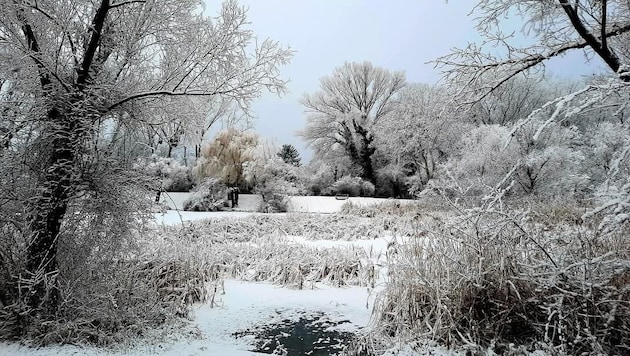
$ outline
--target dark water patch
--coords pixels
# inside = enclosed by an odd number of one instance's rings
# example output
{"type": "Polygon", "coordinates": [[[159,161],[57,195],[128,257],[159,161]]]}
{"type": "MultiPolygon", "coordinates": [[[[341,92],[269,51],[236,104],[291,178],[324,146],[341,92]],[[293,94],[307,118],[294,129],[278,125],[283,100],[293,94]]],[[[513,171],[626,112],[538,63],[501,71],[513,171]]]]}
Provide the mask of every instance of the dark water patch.
{"type": "Polygon", "coordinates": [[[339,325],[351,323],[347,320],[337,321],[330,320],[324,313],[308,314],[304,313],[296,319],[286,319],[257,326],[233,333],[233,337],[240,338],[246,336],[252,336],[256,339],[254,349],[249,351],[267,354],[285,354],[289,356],[301,356],[305,355],[320,356],[335,355],[342,351],[357,337],[353,332],[337,330],[339,325]]]}

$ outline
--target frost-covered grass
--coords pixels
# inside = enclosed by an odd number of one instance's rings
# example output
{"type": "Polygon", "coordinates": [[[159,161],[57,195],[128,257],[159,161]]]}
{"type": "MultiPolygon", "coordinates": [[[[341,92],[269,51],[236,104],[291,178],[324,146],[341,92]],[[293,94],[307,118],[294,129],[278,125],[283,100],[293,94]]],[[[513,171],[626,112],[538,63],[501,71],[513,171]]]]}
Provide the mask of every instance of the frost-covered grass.
{"type": "Polygon", "coordinates": [[[540,208],[536,211],[512,209],[487,202],[479,207],[464,210],[454,205],[454,214],[417,221],[418,236],[390,249],[388,283],[376,310],[377,328],[383,335],[394,335],[399,339],[418,342],[430,340],[458,349],[482,352],[528,354],[528,350],[541,350],[550,354],[627,354],[630,341],[630,243],[624,234],[602,234],[593,226],[581,221],[579,207],[563,206],[540,208]]]}
{"type": "Polygon", "coordinates": [[[209,269],[216,270],[223,278],[234,278],[253,281],[265,281],[300,288],[306,288],[316,282],[325,282],[336,286],[351,285],[373,285],[378,277],[374,264],[384,252],[387,245],[394,237],[412,234],[410,223],[399,222],[395,224],[388,218],[369,219],[350,216],[306,214],[256,215],[241,219],[218,219],[190,222],[183,228],[179,226],[157,226],[155,235],[146,241],[143,250],[152,255],[168,259],[185,259],[189,261],[198,261],[209,269]],[[352,242],[365,240],[365,244],[347,243],[334,246],[326,245],[323,241],[352,242]],[[313,243],[296,243],[296,236],[313,243]],[[370,248],[378,245],[378,249],[370,248]]]}

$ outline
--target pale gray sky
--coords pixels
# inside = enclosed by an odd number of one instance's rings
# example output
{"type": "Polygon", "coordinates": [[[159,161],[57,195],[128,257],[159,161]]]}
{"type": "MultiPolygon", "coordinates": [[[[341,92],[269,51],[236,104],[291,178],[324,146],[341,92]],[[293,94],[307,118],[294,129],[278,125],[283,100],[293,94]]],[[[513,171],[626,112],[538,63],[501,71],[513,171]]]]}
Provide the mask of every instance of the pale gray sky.
{"type": "MultiPolygon", "coordinates": [[[[283,77],[290,79],[289,93],[280,98],[274,95],[266,95],[257,100],[253,107],[253,113],[256,118],[254,129],[265,138],[272,139],[279,146],[285,143],[293,144],[301,151],[304,163],[311,159],[311,154],[296,133],[304,127],[305,115],[298,101],[305,94],[318,90],[320,78],[330,74],[337,67],[348,61],[370,61],[375,65],[391,70],[405,70],[408,82],[436,83],[440,78],[440,71],[428,62],[448,53],[452,47],[465,47],[468,42],[475,42],[479,40],[472,18],[468,16],[475,2],[467,0],[453,1],[429,0],[240,0],[240,4],[247,5],[250,27],[259,38],[271,38],[296,51],[290,64],[282,69],[283,77]]],[[[588,74],[592,72],[594,65],[585,65],[583,55],[579,52],[548,64],[548,70],[561,77],[588,74]]],[[[212,11],[213,4],[206,10],[212,11]]]]}

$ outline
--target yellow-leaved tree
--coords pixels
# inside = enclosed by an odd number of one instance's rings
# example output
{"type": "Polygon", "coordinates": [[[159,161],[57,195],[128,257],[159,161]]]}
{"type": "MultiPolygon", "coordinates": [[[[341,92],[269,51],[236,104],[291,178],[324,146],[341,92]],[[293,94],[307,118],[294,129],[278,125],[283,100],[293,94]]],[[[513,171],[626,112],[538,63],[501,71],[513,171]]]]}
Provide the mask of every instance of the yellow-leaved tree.
{"type": "Polygon", "coordinates": [[[243,190],[247,190],[246,182],[243,176],[244,165],[254,159],[254,152],[259,143],[259,137],[254,133],[244,131],[240,131],[234,128],[230,128],[217,134],[213,140],[207,145],[201,149],[201,154],[193,170],[193,174],[198,182],[208,177],[220,179],[224,184],[229,186],[238,187],[243,190]]]}

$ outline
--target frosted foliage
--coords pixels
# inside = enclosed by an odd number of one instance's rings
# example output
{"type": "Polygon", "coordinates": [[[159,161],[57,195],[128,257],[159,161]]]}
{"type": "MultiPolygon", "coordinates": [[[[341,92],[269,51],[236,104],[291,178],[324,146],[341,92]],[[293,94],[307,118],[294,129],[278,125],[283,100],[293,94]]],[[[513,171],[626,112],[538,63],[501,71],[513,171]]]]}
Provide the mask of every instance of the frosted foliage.
{"type": "Polygon", "coordinates": [[[152,154],[152,157],[140,159],[134,166],[135,169],[143,171],[147,175],[156,179],[158,185],[155,189],[167,191],[187,191],[191,188],[192,184],[190,173],[188,168],[172,158],[161,157],[152,154]]]}
{"type": "Polygon", "coordinates": [[[243,175],[244,164],[253,159],[259,140],[256,134],[245,132],[241,132],[235,129],[229,129],[220,133],[207,145],[202,148],[201,155],[192,171],[198,180],[208,177],[220,179],[224,184],[232,186],[242,186],[245,182],[243,175]]]}
{"type": "Polygon", "coordinates": [[[437,167],[452,151],[462,132],[466,130],[468,124],[462,123],[457,112],[451,104],[449,94],[446,88],[421,84],[411,84],[401,90],[399,97],[392,105],[392,111],[378,124],[377,139],[379,153],[386,159],[387,165],[379,170],[380,174],[395,179],[405,179],[413,191],[420,191],[427,182],[434,177],[437,167]]]}
{"type": "Polygon", "coordinates": [[[515,143],[511,143],[504,148],[509,131],[507,128],[497,125],[483,125],[470,131],[463,136],[459,146],[460,153],[448,162],[446,167],[457,180],[463,185],[469,186],[472,193],[478,193],[486,187],[495,186],[512,168],[515,163],[514,160],[519,154],[515,143]]]}
{"type": "Polygon", "coordinates": [[[513,180],[515,192],[543,195],[566,194],[572,195],[581,191],[586,183],[586,178],[580,174],[581,163],[584,159],[582,152],[571,147],[577,134],[571,129],[555,125],[546,131],[544,136],[535,140],[531,137],[540,123],[530,122],[527,127],[523,127],[511,137],[508,129],[497,125],[481,126],[465,135],[462,141],[460,156],[450,162],[448,166],[456,178],[462,182],[467,181],[473,192],[479,193],[504,181],[509,182],[513,180]],[[505,181],[506,174],[510,174],[509,178],[505,181]]]}
{"type": "MultiPolygon", "coordinates": [[[[628,229],[629,197],[629,187],[630,129],[627,119],[627,104],[630,98],[630,84],[616,79],[612,79],[588,86],[571,94],[560,97],[546,104],[542,108],[531,113],[527,119],[523,120],[513,129],[512,134],[520,136],[519,132],[526,132],[538,142],[549,140],[555,141],[557,146],[565,149],[555,152],[548,152],[558,166],[563,156],[583,163],[582,177],[578,175],[572,170],[557,178],[556,185],[563,179],[565,183],[572,181],[575,187],[579,185],[595,192],[596,206],[585,214],[584,218],[596,215],[602,216],[602,229],[610,231],[628,229]],[[577,119],[589,114],[601,115],[602,111],[606,113],[607,120],[587,128],[583,139],[582,154],[573,150],[576,132],[566,128],[570,123],[580,123],[577,119]],[[565,144],[558,145],[561,141],[566,139],[565,144]],[[558,135],[559,128],[564,134],[558,135]]],[[[566,165],[560,165],[551,177],[558,174],[566,165]]]]}
{"type": "Polygon", "coordinates": [[[257,158],[252,160],[245,165],[244,172],[244,176],[248,184],[255,188],[270,186],[278,187],[278,189],[284,191],[286,195],[303,195],[305,189],[303,183],[303,169],[285,162],[280,158],[271,156],[266,159],[257,158]]]}
{"type": "Polygon", "coordinates": [[[606,170],[605,180],[597,187],[595,194],[597,201],[597,206],[584,216],[589,217],[595,215],[602,215],[603,217],[600,228],[606,231],[621,231],[627,233],[630,226],[630,166],[629,162],[630,158],[630,129],[627,125],[616,125],[620,133],[625,136],[621,137],[618,133],[608,133],[611,135],[602,135],[600,145],[596,147],[596,152],[601,154],[601,162],[606,170]],[[608,145],[603,144],[605,141],[608,145]]]}
{"type": "Polygon", "coordinates": [[[218,178],[206,178],[196,186],[189,198],[183,203],[184,210],[191,211],[218,211],[223,209],[226,204],[226,201],[228,189],[218,178]]]}
{"type": "Polygon", "coordinates": [[[347,176],[343,177],[334,183],[331,188],[333,193],[338,194],[347,194],[354,197],[359,196],[374,196],[375,188],[373,184],[369,182],[363,180],[359,177],[351,177],[347,176]]]}
{"type": "Polygon", "coordinates": [[[335,181],[335,172],[333,168],[327,164],[311,164],[310,169],[313,172],[310,176],[308,186],[311,194],[316,195],[328,195],[332,194],[332,190],[331,186],[335,181]]]}
{"type": "Polygon", "coordinates": [[[273,148],[261,144],[256,150],[251,160],[244,165],[244,177],[247,183],[254,191],[262,196],[263,202],[262,211],[269,212],[282,212],[287,210],[288,196],[304,195],[306,191],[303,168],[287,163],[275,153],[273,148]]]}

